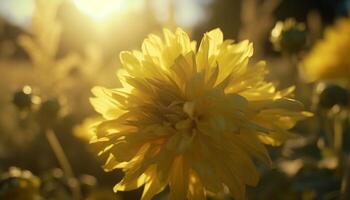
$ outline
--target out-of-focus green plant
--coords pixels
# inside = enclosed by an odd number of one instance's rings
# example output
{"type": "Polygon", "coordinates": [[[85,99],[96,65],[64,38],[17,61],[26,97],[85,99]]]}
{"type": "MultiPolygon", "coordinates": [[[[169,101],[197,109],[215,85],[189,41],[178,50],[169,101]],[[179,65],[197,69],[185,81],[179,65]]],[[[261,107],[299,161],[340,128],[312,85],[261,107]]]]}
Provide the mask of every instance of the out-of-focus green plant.
{"type": "Polygon", "coordinates": [[[65,87],[68,83],[66,80],[71,69],[79,63],[79,55],[75,53],[70,53],[59,59],[57,53],[58,53],[62,29],[61,23],[57,20],[57,12],[62,0],[56,0],[50,1],[42,0],[36,0],[36,5],[34,14],[30,29],[30,35],[26,34],[20,35],[18,39],[19,44],[21,45],[28,54],[33,64],[32,74],[37,80],[38,84],[32,84],[40,86],[40,90],[44,90],[48,95],[61,90],[59,88],[65,87]]]}
{"type": "Polygon", "coordinates": [[[25,114],[23,119],[28,118],[34,116],[34,120],[33,123],[36,123],[40,129],[40,133],[42,133],[46,136],[48,143],[52,149],[52,150],[63,170],[68,182],[75,182],[76,184],[69,185],[74,198],[78,200],[81,198],[79,183],[77,181],[72,168],[63,148],[60,143],[58,139],[54,130],[55,126],[62,117],[62,110],[60,102],[57,98],[48,99],[41,101],[35,109],[30,106],[32,102],[30,97],[27,95],[31,95],[31,87],[25,86],[20,93],[16,92],[14,95],[14,99],[13,103],[21,110],[23,109],[24,105],[22,101],[17,101],[19,94],[23,95],[24,92],[25,96],[26,102],[26,107],[25,114]],[[30,102],[28,99],[26,98],[30,98],[30,102]]]}

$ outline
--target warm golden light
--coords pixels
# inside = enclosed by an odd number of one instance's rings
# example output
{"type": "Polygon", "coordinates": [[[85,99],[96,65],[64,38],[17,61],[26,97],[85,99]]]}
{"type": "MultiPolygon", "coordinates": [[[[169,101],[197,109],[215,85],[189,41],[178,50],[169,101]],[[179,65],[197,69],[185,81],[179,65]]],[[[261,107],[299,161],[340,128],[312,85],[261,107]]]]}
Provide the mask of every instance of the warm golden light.
{"type": "Polygon", "coordinates": [[[129,5],[129,1],[125,0],[73,0],[77,8],[95,20],[98,21],[106,19],[109,16],[116,13],[126,9],[129,5]]]}

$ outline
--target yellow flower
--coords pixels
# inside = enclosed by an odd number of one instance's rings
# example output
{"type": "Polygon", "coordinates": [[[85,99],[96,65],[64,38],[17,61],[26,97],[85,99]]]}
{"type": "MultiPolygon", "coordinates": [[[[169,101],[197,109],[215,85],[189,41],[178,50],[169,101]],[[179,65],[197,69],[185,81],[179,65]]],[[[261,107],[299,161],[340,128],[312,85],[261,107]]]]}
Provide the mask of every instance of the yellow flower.
{"type": "Polygon", "coordinates": [[[104,167],[107,171],[119,168],[125,172],[124,178],[115,186],[114,191],[132,190],[144,186],[142,200],[150,199],[169,185],[170,189],[169,199],[205,199],[207,192],[217,194],[227,188],[235,199],[244,199],[246,185],[254,186],[258,182],[259,174],[252,160],[258,159],[269,165],[270,161],[268,153],[263,144],[278,145],[291,135],[287,130],[306,115],[300,103],[289,98],[294,88],[277,91],[273,83],[265,82],[264,77],[267,72],[264,61],[248,67],[249,58],[253,55],[252,44],[247,41],[235,43],[231,40],[223,40],[223,33],[218,29],[212,30],[204,35],[198,49],[195,42],[190,40],[187,34],[179,28],[175,33],[165,29],[163,39],[152,34],[143,42],[141,51],[121,52],[120,57],[123,67],[117,74],[122,83],[122,88],[110,89],[99,87],[93,89],[94,98],[90,99],[97,112],[101,113],[105,120],[96,127],[96,140],[105,148],[99,153],[110,155],[104,167]]]}
{"type": "Polygon", "coordinates": [[[341,19],[336,23],[335,27],[331,27],[327,29],[324,34],[324,39],[318,42],[307,56],[303,62],[304,67],[307,77],[311,80],[322,80],[335,79],[342,80],[340,79],[350,80],[350,56],[347,54],[350,50],[350,19],[341,19]]]}

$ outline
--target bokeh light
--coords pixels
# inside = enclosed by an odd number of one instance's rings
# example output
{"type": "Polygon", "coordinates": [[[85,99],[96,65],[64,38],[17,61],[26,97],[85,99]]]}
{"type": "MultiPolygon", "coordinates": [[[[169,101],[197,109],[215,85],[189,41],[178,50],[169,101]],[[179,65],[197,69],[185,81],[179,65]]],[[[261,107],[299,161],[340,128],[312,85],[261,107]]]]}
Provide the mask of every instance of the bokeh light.
{"type": "Polygon", "coordinates": [[[77,8],[87,15],[91,17],[93,19],[97,21],[101,21],[116,14],[121,12],[125,12],[136,2],[140,3],[142,1],[138,0],[73,0],[73,1],[77,8]]]}

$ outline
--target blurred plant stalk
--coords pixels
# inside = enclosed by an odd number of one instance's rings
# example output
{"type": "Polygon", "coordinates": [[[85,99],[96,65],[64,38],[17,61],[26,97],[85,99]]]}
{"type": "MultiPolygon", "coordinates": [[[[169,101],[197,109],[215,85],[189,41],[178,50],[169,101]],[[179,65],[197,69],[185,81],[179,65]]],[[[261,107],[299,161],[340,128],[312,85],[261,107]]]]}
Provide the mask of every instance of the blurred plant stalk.
{"type": "Polygon", "coordinates": [[[254,43],[254,51],[255,57],[258,61],[262,57],[264,50],[263,51],[264,46],[265,36],[270,30],[273,25],[274,21],[273,17],[273,13],[276,8],[280,4],[281,0],[267,0],[263,2],[261,6],[259,4],[261,3],[257,0],[244,0],[242,2],[241,15],[241,19],[242,27],[239,33],[239,37],[242,41],[242,39],[248,39],[254,43]]]}
{"type": "Polygon", "coordinates": [[[65,80],[71,69],[75,66],[79,64],[80,58],[78,54],[72,52],[60,58],[57,58],[62,31],[62,26],[57,17],[58,10],[61,4],[65,0],[54,0],[50,1],[42,0],[35,0],[35,11],[33,16],[29,34],[23,34],[18,37],[18,43],[26,52],[28,54],[33,65],[32,73],[39,81],[43,81],[46,83],[39,88],[47,94],[51,94],[60,91],[65,85],[65,80]]]}
{"type": "Polygon", "coordinates": [[[350,199],[350,155],[342,150],[343,149],[344,141],[343,143],[344,138],[343,133],[344,135],[344,128],[349,120],[349,116],[350,114],[348,110],[343,111],[344,114],[339,116],[335,118],[334,127],[334,147],[339,157],[340,163],[339,163],[342,170],[341,174],[342,176],[341,186],[341,190],[340,192],[341,194],[340,199],[342,200],[346,200],[350,199]]]}
{"type": "Polygon", "coordinates": [[[47,141],[64,173],[68,186],[71,191],[74,200],[82,200],[82,195],[80,185],[75,176],[71,165],[55,133],[53,128],[59,121],[63,113],[61,107],[59,100],[54,98],[41,101],[41,98],[39,96],[33,95],[31,86],[26,85],[20,90],[14,93],[14,96],[12,102],[17,108],[20,115],[19,120],[26,121],[35,115],[33,123],[37,124],[41,133],[45,134],[47,141]],[[39,98],[40,100],[35,101],[36,98],[39,98]]]}
{"type": "Polygon", "coordinates": [[[341,200],[346,200],[350,199],[350,155],[347,155],[344,159],[344,163],[345,173],[343,174],[343,178],[341,184],[341,200]]]}
{"type": "Polygon", "coordinates": [[[74,200],[81,200],[82,198],[80,186],[80,184],[78,183],[73,171],[72,167],[55,133],[52,129],[47,129],[45,132],[46,137],[49,144],[56,157],[56,158],[60,165],[67,179],[68,185],[70,187],[74,200]]]}
{"type": "MultiPolygon", "coordinates": [[[[56,96],[59,91],[58,87],[62,87],[64,80],[71,69],[80,61],[80,57],[73,53],[66,55],[62,58],[58,59],[57,56],[61,37],[62,27],[60,23],[57,19],[57,11],[63,0],[45,1],[47,0],[36,0],[36,9],[32,20],[31,31],[31,35],[24,34],[19,36],[18,41],[19,43],[28,54],[33,64],[33,73],[39,81],[43,81],[46,83],[39,88],[47,96],[56,96]]],[[[74,174],[70,163],[52,127],[58,118],[57,118],[60,108],[58,100],[49,100],[40,104],[38,123],[44,133],[49,144],[54,154],[66,177],[67,183],[71,191],[74,200],[80,200],[82,197],[80,186],[74,174]]]]}
{"type": "Polygon", "coordinates": [[[316,99],[318,106],[320,110],[320,116],[323,120],[321,118],[320,126],[324,129],[325,133],[326,144],[328,144],[328,148],[337,159],[338,161],[338,166],[337,171],[339,176],[341,180],[341,186],[339,196],[339,200],[346,200],[350,199],[350,156],[347,151],[346,153],[344,140],[345,129],[348,126],[350,118],[349,105],[349,90],[340,86],[332,84],[319,83],[316,88],[315,94],[318,95],[316,99]]]}

